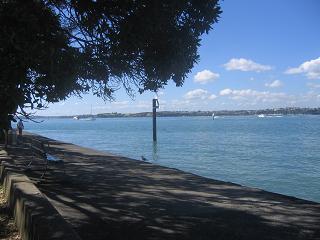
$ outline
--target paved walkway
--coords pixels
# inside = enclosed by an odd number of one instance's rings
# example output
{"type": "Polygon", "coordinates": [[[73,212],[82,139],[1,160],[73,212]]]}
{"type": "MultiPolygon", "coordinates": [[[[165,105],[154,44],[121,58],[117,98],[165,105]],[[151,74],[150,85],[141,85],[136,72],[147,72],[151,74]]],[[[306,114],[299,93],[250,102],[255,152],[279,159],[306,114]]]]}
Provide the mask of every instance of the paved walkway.
{"type": "MultiPolygon", "coordinates": [[[[65,174],[62,170],[50,171],[46,177],[46,181],[37,181],[42,171],[36,172],[37,163],[33,165],[34,170],[28,172],[29,176],[36,181],[39,188],[48,198],[60,213],[73,227],[83,239],[97,240],[108,239],[167,239],[229,239],[257,240],[268,239],[278,240],[311,239],[320,239],[320,204],[229,183],[208,179],[174,169],[166,168],[140,161],[136,161],[61,142],[50,140],[51,153],[65,160],[65,174]]],[[[22,148],[12,148],[8,151],[18,165],[25,164],[30,156],[30,151],[22,148]]]]}

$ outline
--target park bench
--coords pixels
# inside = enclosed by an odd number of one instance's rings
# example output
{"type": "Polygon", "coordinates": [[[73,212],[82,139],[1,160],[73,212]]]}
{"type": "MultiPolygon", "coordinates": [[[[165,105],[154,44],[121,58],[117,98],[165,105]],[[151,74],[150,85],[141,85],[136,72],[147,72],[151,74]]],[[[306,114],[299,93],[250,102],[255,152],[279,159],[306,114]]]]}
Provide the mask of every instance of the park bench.
{"type": "Polygon", "coordinates": [[[50,149],[50,146],[49,141],[41,140],[31,137],[32,138],[26,137],[24,137],[24,144],[25,144],[31,149],[32,153],[32,157],[30,161],[26,164],[27,169],[32,169],[32,166],[36,159],[36,158],[40,159],[44,161],[42,171],[41,177],[39,178],[43,179],[48,170],[55,170],[58,166],[63,168],[63,171],[65,174],[64,161],[57,157],[49,153],[50,149]],[[53,166],[54,164],[55,168],[49,168],[49,165],[53,166]]]}

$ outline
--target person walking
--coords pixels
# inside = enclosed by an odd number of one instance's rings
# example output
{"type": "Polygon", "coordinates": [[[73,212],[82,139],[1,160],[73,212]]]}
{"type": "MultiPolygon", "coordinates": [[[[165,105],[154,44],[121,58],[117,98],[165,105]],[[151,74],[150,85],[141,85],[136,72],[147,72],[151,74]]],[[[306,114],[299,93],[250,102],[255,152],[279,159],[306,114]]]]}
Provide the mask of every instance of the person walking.
{"type": "Polygon", "coordinates": [[[20,119],[17,124],[17,127],[19,132],[19,136],[22,136],[22,130],[24,129],[24,125],[21,119],[20,119]]]}
{"type": "Polygon", "coordinates": [[[13,119],[12,115],[8,114],[10,115],[0,115],[0,131],[2,128],[4,139],[4,146],[6,149],[9,143],[8,135],[8,131],[12,129],[11,124],[11,122],[13,119]]]}

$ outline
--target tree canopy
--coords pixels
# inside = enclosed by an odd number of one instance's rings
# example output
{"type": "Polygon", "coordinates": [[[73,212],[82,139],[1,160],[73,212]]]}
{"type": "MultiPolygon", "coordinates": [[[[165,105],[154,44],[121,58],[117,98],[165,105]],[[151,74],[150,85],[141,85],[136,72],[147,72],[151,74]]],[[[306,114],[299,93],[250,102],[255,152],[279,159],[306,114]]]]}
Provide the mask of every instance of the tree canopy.
{"type": "Polygon", "coordinates": [[[27,115],[26,108],[41,109],[48,103],[63,100],[73,95],[80,95],[90,91],[94,94],[107,100],[113,99],[113,93],[121,87],[125,88],[128,94],[141,93],[148,90],[155,91],[163,87],[171,80],[178,86],[182,86],[187,75],[199,58],[197,50],[200,45],[201,34],[207,33],[218,20],[221,11],[217,0],[141,0],[137,1],[99,0],[0,0],[0,108],[1,118],[10,114],[15,114],[19,108],[20,113],[27,115]]]}

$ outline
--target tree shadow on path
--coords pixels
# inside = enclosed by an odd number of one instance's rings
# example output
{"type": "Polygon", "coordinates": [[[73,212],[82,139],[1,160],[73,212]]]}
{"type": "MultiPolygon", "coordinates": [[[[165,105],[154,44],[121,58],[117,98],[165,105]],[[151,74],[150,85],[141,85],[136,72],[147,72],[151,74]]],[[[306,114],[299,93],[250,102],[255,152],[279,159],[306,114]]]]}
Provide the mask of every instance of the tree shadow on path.
{"type": "MultiPolygon", "coordinates": [[[[100,152],[70,144],[50,140],[51,153],[57,155],[65,161],[66,174],[62,175],[55,171],[49,172],[46,181],[39,181],[37,185],[65,219],[71,223],[73,227],[83,239],[99,240],[104,239],[203,239],[237,239],[241,240],[260,239],[288,240],[303,239],[320,239],[320,204],[295,198],[229,183],[213,180],[176,170],[100,152]]],[[[10,153],[17,159],[20,151],[16,149],[10,153]]],[[[29,174],[36,178],[37,173],[33,172],[29,174]]]]}

